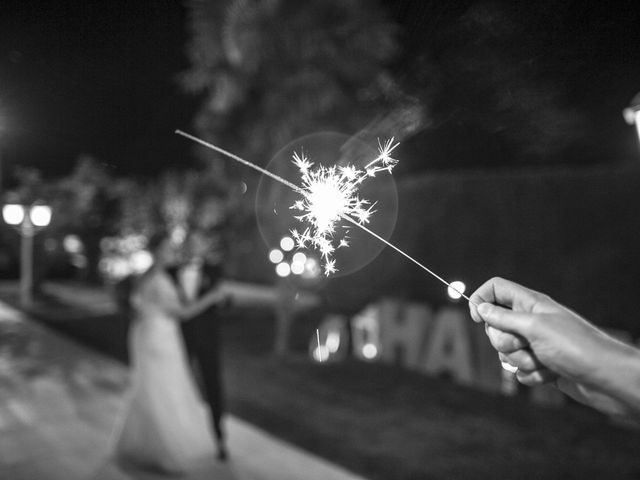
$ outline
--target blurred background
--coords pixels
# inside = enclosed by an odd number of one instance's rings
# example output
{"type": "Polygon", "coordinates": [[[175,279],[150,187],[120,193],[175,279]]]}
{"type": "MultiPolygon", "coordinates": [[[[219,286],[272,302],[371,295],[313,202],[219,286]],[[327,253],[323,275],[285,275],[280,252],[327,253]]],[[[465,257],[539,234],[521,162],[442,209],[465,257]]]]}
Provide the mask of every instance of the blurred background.
{"type": "MultiPolygon", "coordinates": [[[[279,174],[294,151],[335,136],[376,148],[378,139],[399,140],[393,174],[366,189],[386,238],[468,294],[496,274],[545,292],[626,341],[635,343],[640,334],[636,296],[640,286],[640,141],[640,6],[635,2],[553,2],[374,0],[209,0],[113,2],[4,0],[0,8],[0,186],[4,221],[0,222],[0,355],[2,363],[0,426],[19,440],[0,445],[0,468],[10,478],[33,478],[34,466],[60,456],[76,459],[57,467],[65,478],[85,478],[108,452],[109,435],[125,396],[129,356],[126,337],[131,320],[121,308],[127,281],[148,269],[153,261],[148,242],[157,232],[168,232],[177,243],[194,228],[207,230],[235,297],[223,316],[223,350],[229,414],[346,471],[370,479],[455,478],[639,478],[636,424],[583,409],[549,388],[525,389],[503,370],[482,329],[470,321],[466,304],[458,295],[389,248],[355,242],[341,255],[362,258],[350,271],[324,277],[318,252],[293,247],[290,229],[299,224],[284,206],[273,219],[279,191],[257,172],[173,133],[179,128],[279,174]],[[89,457],[73,449],[90,434],[70,432],[67,450],[51,451],[52,440],[30,434],[44,421],[55,433],[65,415],[93,420],[95,441],[89,457]],[[76,406],[55,415],[36,401],[43,377],[62,403],[76,406]],[[70,338],[79,347],[50,347],[70,338]]],[[[270,475],[258,468],[251,478],[285,478],[281,472],[270,475]]],[[[44,466],[39,478],[55,478],[44,466]]]]}

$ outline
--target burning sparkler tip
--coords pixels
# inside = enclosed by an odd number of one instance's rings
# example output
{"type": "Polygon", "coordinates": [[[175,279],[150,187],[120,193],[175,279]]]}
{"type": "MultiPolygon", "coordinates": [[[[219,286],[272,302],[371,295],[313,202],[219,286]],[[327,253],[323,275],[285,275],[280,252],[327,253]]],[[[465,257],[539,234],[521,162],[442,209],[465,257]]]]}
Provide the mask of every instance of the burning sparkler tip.
{"type": "Polygon", "coordinates": [[[310,223],[310,227],[302,234],[293,235],[299,246],[308,243],[319,251],[325,263],[324,268],[326,276],[337,271],[332,255],[336,248],[349,246],[348,242],[334,238],[338,222],[342,220],[352,221],[359,225],[367,224],[374,209],[370,202],[358,196],[357,188],[367,177],[374,177],[377,172],[384,171],[390,173],[397,161],[388,155],[398,145],[393,138],[383,143],[378,139],[379,155],[361,169],[352,165],[327,167],[322,165],[315,167],[304,151],[292,153],[292,161],[302,175],[302,187],[299,192],[303,198],[295,202],[290,208],[304,213],[295,217],[300,221],[310,223]]]}

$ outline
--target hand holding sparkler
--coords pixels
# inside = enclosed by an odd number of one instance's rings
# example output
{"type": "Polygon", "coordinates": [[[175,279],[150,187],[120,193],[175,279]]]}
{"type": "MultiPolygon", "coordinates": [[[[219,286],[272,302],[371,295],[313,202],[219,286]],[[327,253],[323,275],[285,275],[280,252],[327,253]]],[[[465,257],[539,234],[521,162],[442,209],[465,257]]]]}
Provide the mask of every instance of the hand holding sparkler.
{"type": "Polygon", "coordinates": [[[516,378],[522,383],[529,386],[552,382],[562,391],[578,401],[608,413],[631,414],[640,418],[640,350],[614,339],[575,313],[559,304],[547,296],[501,278],[495,278],[488,281],[471,295],[470,312],[473,319],[479,323],[484,322],[486,331],[491,343],[499,353],[500,361],[515,368],[516,378]]]}

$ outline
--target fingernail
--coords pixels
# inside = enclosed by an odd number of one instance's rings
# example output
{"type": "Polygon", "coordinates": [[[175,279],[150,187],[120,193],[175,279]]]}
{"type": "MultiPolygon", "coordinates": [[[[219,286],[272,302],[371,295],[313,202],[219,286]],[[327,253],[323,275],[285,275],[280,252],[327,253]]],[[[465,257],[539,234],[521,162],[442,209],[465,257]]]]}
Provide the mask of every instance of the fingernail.
{"type": "Polygon", "coordinates": [[[478,312],[483,316],[489,315],[492,306],[488,303],[481,303],[478,308],[478,312]]]}

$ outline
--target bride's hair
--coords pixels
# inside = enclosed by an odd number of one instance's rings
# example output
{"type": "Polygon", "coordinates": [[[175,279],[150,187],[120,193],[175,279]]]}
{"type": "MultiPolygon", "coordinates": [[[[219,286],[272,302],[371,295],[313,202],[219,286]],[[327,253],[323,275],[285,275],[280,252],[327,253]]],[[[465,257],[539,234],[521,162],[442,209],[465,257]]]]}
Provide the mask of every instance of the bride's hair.
{"type": "MultiPolygon", "coordinates": [[[[150,273],[150,269],[145,272],[129,274],[115,283],[114,288],[116,305],[119,312],[125,315],[131,315],[133,308],[131,300],[132,295],[139,285],[150,273]]],[[[165,232],[156,232],[147,239],[146,249],[154,256],[154,262],[158,250],[167,237],[165,232]]]]}

